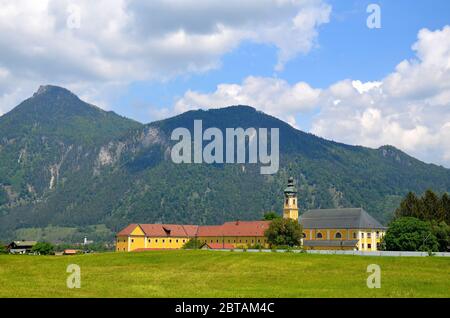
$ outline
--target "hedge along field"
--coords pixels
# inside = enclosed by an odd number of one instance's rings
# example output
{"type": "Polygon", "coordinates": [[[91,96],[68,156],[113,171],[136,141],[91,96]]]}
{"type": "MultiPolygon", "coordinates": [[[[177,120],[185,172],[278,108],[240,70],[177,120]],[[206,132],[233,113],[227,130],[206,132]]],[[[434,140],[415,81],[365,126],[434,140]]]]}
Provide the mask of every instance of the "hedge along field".
{"type": "Polygon", "coordinates": [[[450,297],[450,258],[426,257],[370,257],[339,255],[319,255],[288,253],[263,253],[178,250],[174,251],[157,251],[137,253],[111,253],[71,256],[28,256],[0,255],[0,297],[450,297]],[[81,289],[67,289],[66,280],[69,275],[66,271],[68,264],[78,264],[81,269],[81,289]],[[381,266],[381,289],[369,289],[365,283],[369,274],[366,267],[372,263],[381,266]]]}

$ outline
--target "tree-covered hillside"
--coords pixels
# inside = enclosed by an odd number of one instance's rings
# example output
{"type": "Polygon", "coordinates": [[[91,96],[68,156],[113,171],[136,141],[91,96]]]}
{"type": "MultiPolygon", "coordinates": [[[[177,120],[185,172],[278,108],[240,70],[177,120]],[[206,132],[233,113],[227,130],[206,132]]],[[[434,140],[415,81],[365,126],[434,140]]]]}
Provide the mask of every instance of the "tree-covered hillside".
{"type": "Polygon", "coordinates": [[[16,230],[22,228],[45,228],[50,225],[68,228],[105,224],[112,232],[131,222],[170,222],[207,224],[236,219],[260,219],[265,211],[276,211],[281,214],[283,189],[289,176],[293,176],[297,182],[301,212],[310,208],[347,207],[363,207],[382,222],[388,222],[404,195],[410,191],[420,193],[430,188],[440,192],[450,191],[450,170],[421,162],[390,146],[373,149],[336,143],[297,130],[283,122],[247,106],[236,106],[219,109],[192,111],[165,120],[143,125],[85,103],[65,89],[54,87],[43,87],[31,98],[0,118],[0,236],[4,238],[16,238],[16,230]],[[261,175],[258,164],[175,164],[170,160],[171,132],[178,127],[192,128],[195,119],[203,120],[203,130],[209,127],[226,128],[280,128],[280,169],[275,175],[261,175]]]}

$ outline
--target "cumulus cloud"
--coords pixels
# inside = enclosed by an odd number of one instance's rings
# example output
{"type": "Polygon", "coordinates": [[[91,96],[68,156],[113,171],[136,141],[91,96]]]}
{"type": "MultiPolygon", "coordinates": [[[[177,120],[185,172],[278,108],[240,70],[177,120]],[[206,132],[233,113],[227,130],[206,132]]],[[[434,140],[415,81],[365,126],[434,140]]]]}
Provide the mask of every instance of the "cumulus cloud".
{"type": "Polygon", "coordinates": [[[416,54],[414,59],[401,61],[392,73],[378,81],[365,82],[348,79],[339,81],[325,89],[317,89],[304,82],[291,85],[280,79],[271,78],[249,77],[240,84],[220,84],[213,93],[204,93],[189,91],[175,104],[175,113],[194,108],[206,108],[237,104],[251,105],[287,121],[294,126],[296,117],[300,114],[314,109],[318,114],[313,118],[311,132],[323,137],[346,143],[377,147],[387,144],[393,145],[425,161],[438,163],[450,167],[450,25],[440,30],[432,31],[423,28],[418,34],[418,40],[412,47],[416,54]]]}
{"type": "MultiPolygon", "coordinates": [[[[221,57],[236,48],[245,40],[276,46],[279,58],[276,66],[279,70],[290,59],[299,54],[308,53],[315,44],[318,26],[328,22],[331,7],[320,0],[251,0],[247,1],[195,0],[178,1],[174,0],[135,1],[127,0],[72,1],[68,0],[20,0],[16,1],[0,0],[0,93],[1,111],[14,105],[4,104],[14,99],[14,89],[4,83],[13,82],[28,89],[27,83],[41,84],[48,82],[74,88],[87,87],[90,82],[99,87],[98,91],[109,88],[109,93],[119,86],[142,80],[165,80],[187,73],[200,73],[219,67],[221,57]]],[[[76,91],[91,97],[93,92],[76,91]]],[[[95,99],[101,99],[97,91],[95,99]]]]}
{"type": "Polygon", "coordinates": [[[340,81],[322,93],[321,110],[313,123],[312,132],[322,136],[349,143],[376,147],[386,144],[392,144],[428,162],[434,162],[450,166],[450,25],[440,30],[432,31],[423,28],[418,34],[418,40],[412,47],[416,54],[414,59],[401,61],[393,72],[380,81],[364,83],[357,81],[340,81]],[[341,99],[338,104],[333,103],[337,98],[341,99]]]}
{"type": "Polygon", "coordinates": [[[183,97],[176,102],[175,107],[175,112],[180,113],[190,109],[201,108],[217,108],[232,105],[250,105],[258,108],[258,109],[283,119],[295,127],[295,119],[294,115],[300,112],[306,112],[315,108],[320,94],[320,89],[314,89],[306,83],[300,82],[293,85],[288,84],[285,80],[272,78],[258,77],[251,76],[245,79],[242,84],[222,84],[218,86],[215,92],[205,94],[193,91],[187,91],[183,97]]]}

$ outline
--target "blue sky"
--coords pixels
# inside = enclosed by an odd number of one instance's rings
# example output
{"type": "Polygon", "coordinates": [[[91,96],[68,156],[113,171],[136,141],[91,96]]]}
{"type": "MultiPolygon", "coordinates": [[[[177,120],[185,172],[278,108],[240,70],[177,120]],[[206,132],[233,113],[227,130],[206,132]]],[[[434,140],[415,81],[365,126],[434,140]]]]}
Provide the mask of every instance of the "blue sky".
{"type": "MultiPolygon", "coordinates": [[[[417,39],[417,33],[421,28],[438,29],[450,23],[450,1],[443,0],[421,1],[395,0],[385,1],[336,0],[327,2],[333,7],[330,22],[320,27],[317,46],[307,54],[300,55],[289,62],[281,72],[273,71],[277,60],[277,49],[274,45],[258,44],[247,41],[243,43],[236,49],[222,57],[220,68],[196,75],[189,74],[180,76],[168,81],[142,81],[131,83],[119,98],[113,101],[112,109],[119,113],[142,122],[147,122],[157,119],[148,114],[148,108],[169,107],[189,89],[202,92],[210,92],[215,90],[217,85],[223,83],[239,83],[248,76],[278,77],[292,84],[299,81],[305,81],[315,87],[324,88],[342,79],[358,79],[362,81],[370,81],[379,80],[394,70],[395,66],[404,59],[408,59],[414,56],[411,46],[417,39]],[[382,29],[369,29],[366,25],[367,16],[366,9],[370,3],[377,3],[381,6],[382,29]]],[[[304,121],[300,115],[301,128],[310,129],[309,116],[304,121]]]]}
{"type": "Polygon", "coordinates": [[[16,2],[0,0],[0,116],[34,93],[41,84],[63,85],[88,102],[145,123],[175,115],[191,109],[206,109],[238,104],[246,104],[286,121],[294,127],[335,141],[376,148],[388,143],[424,161],[450,167],[450,16],[450,0],[381,0],[377,1],[345,0],[159,0],[146,1],[126,0],[48,0],[44,1],[24,0],[16,2]],[[377,4],[381,9],[381,29],[369,29],[366,24],[368,4],[377,4]]]}

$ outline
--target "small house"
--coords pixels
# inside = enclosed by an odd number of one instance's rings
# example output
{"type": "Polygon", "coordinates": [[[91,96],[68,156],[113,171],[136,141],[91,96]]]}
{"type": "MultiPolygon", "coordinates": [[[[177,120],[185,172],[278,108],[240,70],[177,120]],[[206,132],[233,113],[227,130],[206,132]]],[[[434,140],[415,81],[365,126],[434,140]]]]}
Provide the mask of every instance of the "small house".
{"type": "Polygon", "coordinates": [[[21,241],[14,241],[10,243],[7,247],[7,250],[12,254],[26,254],[30,253],[34,245],[38,244],[37,243],[36,241],[27,241],[23,240],[21,241]]]}

